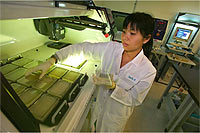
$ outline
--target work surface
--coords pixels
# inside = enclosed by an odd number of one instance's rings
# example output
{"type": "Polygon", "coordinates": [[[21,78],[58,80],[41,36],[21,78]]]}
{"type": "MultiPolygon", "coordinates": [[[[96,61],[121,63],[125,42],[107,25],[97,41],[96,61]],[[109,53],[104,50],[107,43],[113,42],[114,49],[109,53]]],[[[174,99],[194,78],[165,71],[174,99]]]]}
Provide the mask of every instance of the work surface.
{"type": "MultiPolygon", "coordinates": [[[[70,69],[85,74],[86,72],[89,77],[88,81],[86,83],[82,88],[79,94],[75,100],[70,106],[72,106],[70,108],[57,126],[51,127],[46,126],[42,124],[40,124],[41,131],[44,132],[53,132],[51,131],[58,132],[69,132],[80,131],[81,128],[84,122],[90,107],[92,95],[94,92],[94,87],[92,82],[91,77],[96,68],[99,64],[99,62],[97,61],[89,61],[79,70],[75,70],[72,68],[68,68],[70,71],[70,69]]],[[[23,55],[21,56],[32,59],[36,59],[44,61],[57,51],[56,49],[50,48],[44,45],[37,48],[30,50],[21,54],[23,55]]]]}
{"type": "Polygon", "coordinates": [[[172,61],[175,61],[181,63],[190,65],[195,66],[196,64],[188,58],[187,57],[178,55],[174,55],[170,53],[168,53],[167,56],[168,59],[172,61]]]}
{"type": "Polygon", "coordinates": [[[173,67],[179,75],[184,82],[189,88],[189,90],[188,91],[191,96],[198,106],[199,106],[199,98],[200,100],[199,95],[199,71],[198,69],[194,69],[182,66],[174,65],[173,66],[173,67]]]}

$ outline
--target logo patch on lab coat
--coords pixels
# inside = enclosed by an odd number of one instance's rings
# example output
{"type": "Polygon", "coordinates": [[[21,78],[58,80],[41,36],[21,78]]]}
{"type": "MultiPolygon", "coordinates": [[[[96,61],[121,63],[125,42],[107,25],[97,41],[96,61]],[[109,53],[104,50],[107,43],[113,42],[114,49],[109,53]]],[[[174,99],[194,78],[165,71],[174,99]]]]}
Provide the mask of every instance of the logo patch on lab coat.
{"type": "Polygon", "coordinates": [[[132,77],[134,76],[128,75],[128,79],[132,81],[136,81],[136,78],[132,77]]]}

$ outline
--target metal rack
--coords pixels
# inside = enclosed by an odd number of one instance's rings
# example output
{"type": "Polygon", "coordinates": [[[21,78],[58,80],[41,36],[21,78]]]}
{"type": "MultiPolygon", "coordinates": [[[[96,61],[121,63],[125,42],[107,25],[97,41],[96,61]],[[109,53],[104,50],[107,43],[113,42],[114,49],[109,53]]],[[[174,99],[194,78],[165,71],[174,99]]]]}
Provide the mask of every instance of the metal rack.
{"type": "Polygon", "coordinates": [[[182,66],[172,65],[175,70],[175,71],[170,81],[161,98],[159,104],[158,102],[157,108],[160,109],[162,103],[164,102],[167,107],[168,112],[170,117],[170,119],[167,125],[166,126],[165,131],[182,131],[182,129],[181,128],[185,121],[192,121],[194,124],[196,120],[192,119],[188,119],[193,112],[198,108],[199,108],[199,95],[198,97],[199,92],[198,81],[199,81],[198,70],[185,67],[182,66]],[[177,109],[176,108],[171,98],[172,93],[168,93],[171,88],[178,74],[179,76],[184,83],[188,89],[187,90],[188,94],[187,95],[184,99],[183,101],[177,109]],[[191,80],[191,76],[193,76],[193,80],[191,80]]]}

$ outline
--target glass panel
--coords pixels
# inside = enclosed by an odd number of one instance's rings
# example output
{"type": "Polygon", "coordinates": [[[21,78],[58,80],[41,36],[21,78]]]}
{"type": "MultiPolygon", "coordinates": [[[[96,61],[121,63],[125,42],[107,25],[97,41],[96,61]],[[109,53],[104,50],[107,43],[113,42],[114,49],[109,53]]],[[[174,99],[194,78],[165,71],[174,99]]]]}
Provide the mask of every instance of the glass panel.
{"type": "Polygon", "coordinates": [[[63,97],[71,87],[73,85],[71,83],[61,80],[60,80],[56,82],[48,91],[49,94],[60,97],[60,98],[64,98],[63,97]]]}
{"type": "Polygon", "coordinates": [[[32,113],[36,119],[41,120],[39,121],[44,121],[53,109],[58,103],[59,102],[59,98],[58,97],[54,97],[50,95],[46,94],[45,94],[40,97],[42,98],[39,98],[37,102],[36,102],[29,108],[32,113]]]}
{"type": "Polygon", "coordinates": [[[5,75],[6,79],[16,82],[17,80],[23,76],[24,76],[24,75],[26,71],[26,69],[24,68],[19,68],[5,75]]]}
{"type": "Polygon", "coordinates": [[[41,62],[42,64],[42,61],[38,61],[34,60],[34,61],[27,63],[29,64],[24,65],[24,67],[28,69],[39,65],[41,62]]]}
{"type": "Polygon", "coordinates": [[[43,78],[35,82],[32,86],[34,88],[42,91],[45,92],[47,91],[49,87],[55,83],[56,79],[51,77],[44,76],[43,78]]]}
{"type": "Polygon", "coordinates": [[[70,71],[68,72],[64,75],[62,79],[72,83],[76,82],[76,81],[79,77],[81,74],[77,72],[73,71],[70,71]]]}
{"type": "Polygon", "coordinates": [[[31,59],[26,58],[22,58],[18,60],[17,60],[11,63],[19,66],[23,66],[28,63],[32,61],[31,59]]]}
{"type": "Polygon", "coordinates": [[[54,77],[59,79],[61,77],[69,70],[67,70],[63,68],[57,67],[49,73],[49,76],[54,77]]]}
{"type": "Polygon", "coordinates": [[[11,85],[17,94],[19,95],[25,90],[26,86],[20,85],[22,84],[12,83],[11,85]]]}
{"type": "Polygon", "coordinates": [[[23,77],[18,80],[17,81],[17,82],[29,87],[36,81],[40,79],[39,78],[40,74],[30,74],[29,76],[25,77],[26,76],[23,77]]]}
{"type": "Polygon", "coordinates": [[[21,99],[27,107],[28,107],[34,103],[42,94],[42,92],[35,89],[29,88],[28,90],[23,92],[20,96],[21,99]]]}
{"type": "Polygon", "coordinates": [[[0,68],[2,73],[5,75],[6,74],[16,69],[17,69],[18,66],[12,64],[9,64],[5,65],[0,68]]]}

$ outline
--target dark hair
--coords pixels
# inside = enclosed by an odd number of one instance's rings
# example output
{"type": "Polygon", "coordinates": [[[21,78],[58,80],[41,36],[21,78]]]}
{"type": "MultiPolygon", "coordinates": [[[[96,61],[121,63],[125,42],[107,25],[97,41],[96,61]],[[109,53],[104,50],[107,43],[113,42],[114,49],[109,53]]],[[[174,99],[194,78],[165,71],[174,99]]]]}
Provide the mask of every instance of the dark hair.
{"type": "Polygon", "coordinates": [[[135,12],[137,13],[133,13],[126,17],[123,24],[123,30],[124,28],[125,30],[130,22],[131,28],[132,29],[137,31],[141,31],[140,32],[144,38],[148,37],[149,33],[151,35],[151,39],[144,45],[143,46],[144,53],[148,58],[150,54],[152,49],[153,43],[153,32],[155,24],[154,18],[150,15],[142,12],[135,12]]]}
{"type": "Polygon", "coordinates": [[[139,30],[144,38],[148,36],[150,34],[152,35],[154,28],[154,18],[150,15],[145,13],[137,12],[135,13],[133,13],[126,17],[123,24],[123,29],[126,29],[129,23],[131,24],[131,29],[135,30],[139,30]]]}

